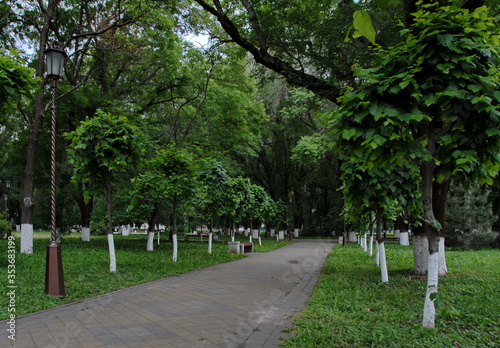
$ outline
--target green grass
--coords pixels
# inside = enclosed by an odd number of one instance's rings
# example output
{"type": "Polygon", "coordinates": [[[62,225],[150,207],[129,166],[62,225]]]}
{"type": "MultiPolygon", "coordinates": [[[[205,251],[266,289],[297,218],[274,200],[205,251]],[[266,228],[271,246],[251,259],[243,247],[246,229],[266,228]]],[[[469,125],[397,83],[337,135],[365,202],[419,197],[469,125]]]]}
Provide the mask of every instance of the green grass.
{"type": "Polygon", "coordinates": [[[389,271],[389,284],[382,284],[379,270],[374,264],[374,260],[357,245],[350,245],[346,248],[336,245],[326,261],[319,284],[315,289],[302,316],[297,319],[290,338],[283,343],[287,347],[500,347],[500,250],[462,251],[447,251],[448,274],[440,278],[437,306],[436,329],[425,329],[421,325],[426,279],[412,275],[413,259],[412,248],[395,245],[386,245],[389,271]]]}
{"type": "MultiPolygon", "coordinates": [[[[213,243],[212,253],[208,254],[208,243],[179,241],[178,262],[172,262],[172,244],[163,239],[158,246],[155,238],[153,252],[146,252],[147,235],[115,236],[115,243],[117,263],[117,273],[113,274],[109,272],[109,257],[107,236],[92,236],[90,242],[82,242],[79,234],[63,237],[61,245],[66,296],[60,299],[44,294],[45,284],[45,269],[46,247],[50,238],[50,233],[36,231],[34,241],[34,253],[30,255],[16,253],[15,264],[16,277],[15,278],[16,292],[15,315],[17,316],[88,298],[123,288],[151,281],[220,263],[241,259],[246,256],[230,253],[224,240],[218,243],[213,243]]],[[[9,317],[8,306],[8,292],[7,255],[7,240],[3,238],[0,242],[0,267],[1,273],[0,288],[2,296],[0,296],[0,321],[9,317]]],[[[277,242],[272,239],[265,239],[262,246],[256,245],[254,252],[266,252],[288,244],[288,242],[277,242]]],[[[19,234],[15,233],[16,250],[19,251],[19,234]]]]}

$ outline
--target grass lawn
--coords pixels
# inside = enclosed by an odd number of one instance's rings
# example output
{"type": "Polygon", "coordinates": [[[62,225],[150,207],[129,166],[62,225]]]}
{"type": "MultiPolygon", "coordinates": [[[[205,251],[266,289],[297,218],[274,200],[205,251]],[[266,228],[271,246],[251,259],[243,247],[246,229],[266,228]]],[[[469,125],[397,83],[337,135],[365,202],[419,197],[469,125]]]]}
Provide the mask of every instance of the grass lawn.
{"type": "Polygon", "coordinates": [[[292,330],[293,336],[284,342],[286,347],[500,347],[500,250],[462,251],[446,251],[448,274],[439,278],[439,296],[436,301],[436,329],[426,329],[421,326],[422,314],[425,294],[426,278],[412,275],[413,257],[411,248],[393,244],[386,245],[389,274],[389,284],[382,284],[379,270],[374,264],[374,257],[370,258],[356,243],[345,248],[336,245],[327,259],[320,280],[302,315],[295,322],[296,326],[292,330]]]}
{"type": "MultiPolygon", "coordinates": [[[[8,313],[8,283],[7,255],[8,241],[4,239],[0,240],[0,265],[1,275],[0,288],[2,296],[0,298],[0,321],[8,318],[9,314],[21,315],[88,298],[123,288],[147,282],[216,264],[236,260],[246,256],[231,254],[227,247],[228,236],[221,238],[221,242],[213,243],[212,253],[208,255],[208,243],[178,241],[178,262],[172,262],[172,244],[163,238],[158,246],[156,237],[153,252],[146,252],[147,235],[115,236],[115,243],[117,263],[117,273],[113,274],[109,272],[109,257],[107,236],[92,236],[90,242],[82,242],[80,233],[62,237],[61,245],[66,296],[61,299],[44,294],[45,284],[45,267],[46,247],[50,239],[50,234],[46,232],[34,232],[34,254],[28,255],[19,253],[20,242],[18,233],[14,233],[16,250],[15,259],[15,276],[16,294],[15,313],[8,313]]],[[[290,242],[277,242],[273,239],[263,239],[261,247],[256,242],[254,252],[266,252],[288,244],[290,242]]],[[[241,241],[249,239],[243,237],[241,241]]]]}

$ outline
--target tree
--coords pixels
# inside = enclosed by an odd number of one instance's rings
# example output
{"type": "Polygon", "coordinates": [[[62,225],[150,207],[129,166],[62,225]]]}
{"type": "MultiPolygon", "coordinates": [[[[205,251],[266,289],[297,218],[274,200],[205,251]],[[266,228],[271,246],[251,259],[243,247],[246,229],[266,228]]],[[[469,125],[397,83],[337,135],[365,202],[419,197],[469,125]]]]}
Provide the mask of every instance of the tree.
{"type": "MultiPolygon", "coordinates": [[[[2,54],[0,58],[0,117],[4,117],[8,107],[13,103],[19,100],[24,96],[26,97],[32,96],[38,87],[35,79],[33,70],[24,66],[14,57],[10,57],[2,54]]],[[[0,118],[0,123],[4,123],[4,119],[0,118]]]]}
{"type": "Polygon", "coordinates": [[[416,12],[412,29],[402,31],[405,41],[389,49],[379,48],[373,68],[357,70],[357,76],[361,83],[359,87],[345,93],[340,110],[333,125],[338,137],[347,146],[359,150],[369,166],[399,166],[413,164],[419,169],[421,178],[424,226],[429,240],[428,284],[422,324],[427,327],[434,327],[435,312],[433,299],[438,285],[437,269],[439,250],[439,231],[441,227],[434,214],[433,199],[433,182],[443,182],[461,173],[466,173],[469,181],[479,180],[490,184],[499,167],[500,133],[498,78],[498,38],[494,33],[494,26],[485,9],[481,8],[471,13],[453,6],[439,7],[432,5],[424,5],[416,12]]]}
{"type": "Polygon", "coordinates": [[[116,272],[116,262],[114,246],[112,218],[112,185],[118,174],[125,171],[135,163],[138,163],[143,151],[143,145],[138,128],[131,123],[126,117],[112,115],[99,109],[95,117],[87,119],[73,132],[67,134],[67,138],[71,141],[69,153],[70,157],[69,162],[74,168],[73,180],[91,184],[99,192],[105,192],[106,200],[107,231],[110,256],[110,272],[116,272]]]}
{"type": "Polygon", "coordinates": [[[195,162],[192,156],[185,150],[171,145],[165,149],[158,151],[153,159],[149,163],[155,174],[151,174],[157,179],[155,188],[156,194],[165,199],[169,200],[172,208],[172,225],[173,255],[173,261],[177,261],[177,214],[181,204],[186,204],[191,196],[196,190],[196,177],[195,162]]]}

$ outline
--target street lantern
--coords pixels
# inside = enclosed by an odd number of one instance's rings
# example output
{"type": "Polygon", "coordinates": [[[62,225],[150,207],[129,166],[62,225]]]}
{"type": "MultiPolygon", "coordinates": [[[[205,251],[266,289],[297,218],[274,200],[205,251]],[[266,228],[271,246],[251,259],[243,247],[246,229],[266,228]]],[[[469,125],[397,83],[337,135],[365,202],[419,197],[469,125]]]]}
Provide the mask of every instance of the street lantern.
{"type": "Polygon", "coordinates": [[[62,77],[65,59],[67,56],[64,50],[56,45],[55,43],[55,47],[48,48],[44,51],[46,60],[47,74],[48,77],[56,80],[62,77]]]}
{"type": "Polygon", "coordinates": [[[11,185],[11,181],[10,180],[6,180],[6,188],[9,189],[10,189],[11,185]]]}
{"type": "Polygon", "coordinates": [[[51,93],[51,104],[52,108],[51,117],[50,161],[50,183],[51,187],[50,206],[51,223],[50,228],[51,236],[50,243],[47,247],[46,262],[45,287],[45,293],[59,297],[65,296],[65,292],[61,249],[56,238],[56,165],[55,151],[56,143],[56,113],[55,94],[57,87],[57,80],[62,77],[65,59],[67,56],[64,50],[54,43],[54,47],[49,48],[44,51],[46,59],[47,71],[47,77],[50,81],[51,93]]]}

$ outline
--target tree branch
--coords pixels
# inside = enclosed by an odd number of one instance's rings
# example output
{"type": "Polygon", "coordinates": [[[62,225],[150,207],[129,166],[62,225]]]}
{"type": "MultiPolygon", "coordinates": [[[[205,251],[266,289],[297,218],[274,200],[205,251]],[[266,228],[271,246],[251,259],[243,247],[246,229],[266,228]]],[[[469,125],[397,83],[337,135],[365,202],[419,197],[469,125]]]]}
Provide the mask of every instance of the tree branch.
{"type": "Polygon", "coordinates": [[[303,87],[310,90],[317,95],[324,97],[335,103],[341,92],[341,88],[316,77],[308,74],[301,70],[296,69],[289,63],[269,54],[268,50],[262,47],[258,48],[245,38],[241,34],[234,22],[224,13],[219,1],[214,0],[215,8],[211,6],[204,0],[195,0],[202,8],[214,16],[220,24],[224,30],[231,38],[238,45],[253,55],[255,61],[260,64],[276,72],[284,77],[289,84],[299,87],[303,87]]]}

